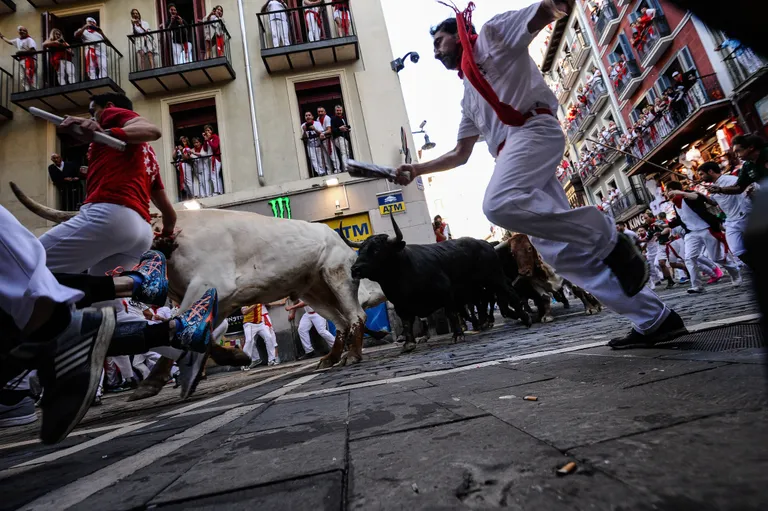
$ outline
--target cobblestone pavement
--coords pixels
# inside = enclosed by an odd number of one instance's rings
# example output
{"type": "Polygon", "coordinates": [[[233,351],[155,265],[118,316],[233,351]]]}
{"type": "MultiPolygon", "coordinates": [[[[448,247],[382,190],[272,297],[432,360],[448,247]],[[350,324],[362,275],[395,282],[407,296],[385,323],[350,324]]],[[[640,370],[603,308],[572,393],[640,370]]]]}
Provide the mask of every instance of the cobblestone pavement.
{"type": "Polygon", "coordinates": [[[143,509],[149,507],[176,509],[483,509],[501,507],[516,509],[696,509],[764,509],[768,502],[765,475],[768,471],[766,363],[757,347],[756,306],[748,285],[738,289],[722,282],[703,295],[687,295],[684,288],[659,293],[699,333],[655,349],[614,352],[602,345],[610,338],[625,333],[630,325],[610,311],[586,317],[579,302],[568,310],[555,306],[556,322],[529,328],[504,322],[489,332],[470,333],[458,344],[443,336],[419,345],[413,353],[402,355],[398,344],[366,350],[363,364],[317,372],[313,364],[293,364],[271,371],[232,372],[216,375],[203,382],[193,398],[182,403],[170,385],[150,401],[125,403],[126,394],[107,396],[104,406],[92,409],[75,433],[54,448],[36,443],[36,425],[0,430],[0,509],[143,509]],[[555,470],[574,462],[574,471],[558,477],[555,470]]]}

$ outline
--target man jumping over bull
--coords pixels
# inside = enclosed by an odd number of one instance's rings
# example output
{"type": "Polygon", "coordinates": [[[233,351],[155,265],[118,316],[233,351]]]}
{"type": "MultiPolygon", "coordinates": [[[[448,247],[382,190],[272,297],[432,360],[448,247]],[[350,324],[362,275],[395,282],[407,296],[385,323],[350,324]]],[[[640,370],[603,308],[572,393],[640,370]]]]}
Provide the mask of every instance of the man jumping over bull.
{"type": "Polygon", "coordinates": [[[477,35],[471,21],[474,3],[456,17],[447,19],[432,29],[435,56],[448,70],[458,70],[465,87],[457,145],[453,150],[429,162],[398,167],[397,182],[405,186],[419,175],[453,169],[467,162],[481,134],[497,162],[484,198],[483,211],[491,222],[507,229],[528,234],[544,260],[573,283],[592,292],[601,302],[632,321],[634,328],[626,337],[610,340],[609,345],[615,348],[646,346],[669,340],[686,332],[682,319],[645,286],[648,279],[648,268],[641,254],[627,237],[616,232],[610,219],[593,207],[571,209],[566,196],[555,175],[564,150],[564,135],[555,115],[557,101],[528,52],[528,47],[538,32],[554,20],[567,16],[574,0],[545,0],[518,11],[505,12],[489,20],[477,35]]]}

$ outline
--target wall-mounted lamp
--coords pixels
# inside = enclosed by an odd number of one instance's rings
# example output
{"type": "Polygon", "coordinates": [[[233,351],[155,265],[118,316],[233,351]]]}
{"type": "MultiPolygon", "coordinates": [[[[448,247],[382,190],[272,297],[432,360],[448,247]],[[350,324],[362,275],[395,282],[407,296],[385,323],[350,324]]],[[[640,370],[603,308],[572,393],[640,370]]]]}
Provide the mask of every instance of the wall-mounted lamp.
{"type": "Polygon", "coordinates": [[[329,187],[333,187],[339,185],[339,179],[337,178],[330,178],[326,180],[325,181],[325,186],[329,187]]]}
{"type": "Polygon", "coordinates": [[[190,200],[190,201],[183,202],[183,205],[185,209],[190,210],[198,210],[203,209],[201,205],[198,201],[194,200],[190,200]]]}
{"type": "Polygon", "coordinates": [[[424,134],[424,143],[421,149],[423,151],[430,150],[436,147],[436,143],[432,142],[429,137],[424,128],[428,121],[424,120],[419,125],[420,130],[418,131],[412,132],[412,134],[424,134]]]}
{"type": "Polygon", "coordinates": [[[410,61],[415,64],[419,61],[420,57],[417,52],[409,52],[401,58],[394,59],[390,64],[392,70],[398,73],[405,67],[405,59],[410,56],[410,61]]]}

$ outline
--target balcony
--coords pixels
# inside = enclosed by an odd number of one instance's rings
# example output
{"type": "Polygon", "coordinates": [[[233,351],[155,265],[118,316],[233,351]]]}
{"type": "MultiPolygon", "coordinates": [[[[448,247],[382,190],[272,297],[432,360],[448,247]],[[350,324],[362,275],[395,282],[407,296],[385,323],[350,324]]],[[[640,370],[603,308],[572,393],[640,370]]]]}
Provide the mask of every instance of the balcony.
{"type": "Polygon", "coordinates": [[[642,75],[635,60],[620,60],[612,66],[609,76],[612,82],[620,101],[625,101],[631,97],[642,83],[642,75]]]}
{"type": "Polygon", "coordinates": [[[613,0],[603,0],[601,9],[600,7],[596,14],[597,18],[594,22],[594,29],[600,46],[606,45],[616,33],[620,23],[620,18],[613,0]]]}
{"type": "MultiPolygon", "coordinates": [[[[714,73],[699,78],[679,100],[673,103],[649,125],[642,128],[642,134],[635,139],[628,150],[637,158],[660,160],[676,158],[680,153],[680,143],[690,139],[700,138],[707,132],[706,127],[730,115],[730,106],[714,73]]],[[[627,174],[632,175],[639,172],[645,165],[645,161],[633,160],[627,174]]]]}
{"type": "Polygon", "coordinates": [[[561,61],[560,66],[563,86],[566,88],[572,87],[578,77],[578,72],[573,63],[570,56],[566,55],[561,61]]]}
{"type": "Polygon", "coordinates": [[[646,68],[653,66],[670,46],[673,40],[670,28],[664,15],[659,15],[643,26],[642,17],[638,21],[637,31],[633,38],[632,45],[635,49],[640,59],[641,67],[646,68]]]}
{"type": "Polygon", "coordinates": [[[189,89],[232,80],[236,75],[231,63],[230,35],[222,20],[191,24],[183,28],[163,29],[150,32],[145,35],[128,35],[130,63],[129,81],[144,95],[189,89]]]}
{"type": "Polygon", "coordinates": [[[637,185],[633,185],[629,190],[621,192],[618,197],[614,198],[610,203],[609,210],[603,213],[609,214],[618,222],[625,221],[641,213],[646,210],[651,199],[646,189],[637,185]]]}
{"type": "Polygon", "coordinates": [[[576,67],[580,69],[585,63],[589,57],[590,53],[590,47],[589,43],[584,36],[583,32],[579,31],[575,33],[575,37],[570,47],[571,54],[576,67]]]}
{"type": "Polygon", "coordinates": [[[258,14],[261,43],[261,56],[268,73],[304,69],[358,60],[360,56],[355,24],[349,6],[348,0],[343,0],[312,7],[300,7],[258,14]]]}
{"type": "Polygon", "coordinates": [[[10,14],[16,12],[16,6],[13,0],[0,0],[0,15],[5,14],[10,14]]]}
{"type": "Polygon", "coordinates": [[[568,170],[564,170],[556,176],[565,190],[570,186],[576,187],[580,187],[582,182],[581,178],[577,172],[568,170]]]}
{"type": "Polygon", "coordinates": [[[734,83],[735,92],[739,92],[757,77],[765,73],[768,68],[768,62],[749,48],[732,40],[734,44],[728,45],[728,39],[721,47],[721,53],[724,55],[723,60],[734,83]]]}
{"type": "Polygon", "coordinates": [[[108,42],[99,42],[73,45],[66,51],[49,49],[13,56],[12,83],[10,101],[22,108],[37,107],[48,111],[63,112],[74,110],[86,111],[88,108],[91,95],[112,92],[123,93],[120,83],[120,62],[123,55],[108,42]]]}
{"type": "Polygon", "coordinates": [[[569,141],[572,142],[578,141],[594,120],[599,109],[604,105],[607,100],[608,96],[606,88],[602,80],[600,79],[587,86],[587,90],[581,94],[587,99],[577,110],[575,117],[571,120],[566,132],[569,141]]]}
{"type": "Polygon", "coordinates": [[[0,121],[5,121],[13,119],[13,114],[9,108],[9,102],[12,79],[12,75],[4,69],[0,68],[0,121]]]}
{"type": "Polygon", "coordinates": [[[555,94],[560,104],[565,104],[569,96],[570,91],[571,90],[562,86],[560,86],[555,90],[555,94]]]}

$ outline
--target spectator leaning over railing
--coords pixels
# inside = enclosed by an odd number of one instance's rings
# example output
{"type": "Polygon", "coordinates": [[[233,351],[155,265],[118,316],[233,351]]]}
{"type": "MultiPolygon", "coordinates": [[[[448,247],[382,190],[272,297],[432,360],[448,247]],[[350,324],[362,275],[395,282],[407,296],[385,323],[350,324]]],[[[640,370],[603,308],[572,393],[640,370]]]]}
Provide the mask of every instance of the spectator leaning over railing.
{"type": "Polygon", "coordinates": [[[27,29],[23,26],[17,26],[18,37],[11,40],[5,38],[0,32],[0,38],[8,44],[16,46],[17,52],[16,54],[19,58],[19,63],[24,69],[24,76],[23,85],[25,92],[36,87],[36,53],[37,49],[35,41],[29,35],[27,29]]]}
{"type": "Polygon", "coordinates": [[[107,50],[106,46],[109,41],[93,17],[87,17],[86,24],[75,32],[74,37],[80,40],[88,46],[84,47],[86,67],[89,79],[94,80],[107,77],[107,50]]]}
{"type": "Polygon", "coordinates": [[[50,51],[49,60],[51,66],[57,75],[59,85],[65,85],[75,83],[75,68],[71,61],[72,55],[72,51],[69,44],[64,40],[62,32],[58,29],[53,29],[48,38],[42,45],[43,49],[50,51]]]}
{"type": "Polygon", "coordinates": [[[311,42],[322,40],[323,28],[322,15],[319,6],[323,4],[323,0],[303,0],[303,5],[305,6],[304,15],[306,25],[308,41],[311,42]]]}
{"type": "Polygon", "coordinates": [[[132,34],[136,36],[135,43],[137,62],[139,71],[144,70],[147,63],[149,69],[155,69],[155,57],[158,52],[157,42],[148,22],[142,19],[138,9],[131,9],[132,34]]]}
{"type": "Polygon", "coordinates": [[[326,170],[324,166],[320,136],[324,131],[322,125],[316,120],[311,112],[305,112],[305,122],[301,125],[302,133],[302,138],[305,142],[306,148],[314,176],[326,175],[326,170]]]}
{"type": "Polygon", "coordinates": [[[214,49],[216,58],[224,55],[225,40],[224,35],[223,6],[217,5],[212,10],[201,22],[207,22],[204,28],[205,35],[206,55],[206,59],[211,59],[214,49]]]}
{"type": "Polygon", "coordinates": [[[168,19],[166,24],[161,28],[170,30],[170,36],[172,48],[172,56],[174,65],[184,64],[193,61],[191,52],[190,35],[189,29],[185,20],[179,15],[175,4],[172,3],[168,5],[168,19]]]}
{"type": "Polygon", "coordinates": [[[348,0],[342,0],[333,3],[333,15],[337,30],[338,37],[348,37],[351,33],[351,16],[348,3],[348,0]]]}
{"type": "Polygon", "coordinates": [[[290,34],[291,30],[287,11],[288,7],[284,0],[268,0],[261,9],[261,13],[269,13],[269,28],[272,38],[272,47],[287,46],[291,44],[291,39],[290,34]]]}
{"type": "Polygon", "coordinates": [[[212,195],[211,154],[209,149],[205,147],[199,137],[193,137],[192,142],[192,162],[195,173],[200,183],[200,197],[208,197],[212,195]]]}
{"type": "Polygon", "coordinates": [[[224,193],[222,173],[221,146],[220,136],[215,134],[211,125],[204,126],[203,135],[206,147],[211,153],[211,175],[213,195],[219,195],[224,193]]]}
{"type": "Polygon", "coordinates": [[[335,105],[335,114],[331,121],[333,143],[338,152],[341,162],[341,172],[347,171],[347,166],[350,155],[350,140],[349,140],[351,128],[344,116],[343,106],[339,105],[335,105]]]}
{"type": "Polygon", "coordinates": [[[338,173],[340,170],[340,164],[332,137],[332,127],[331,118],[327,115],[324,107],[318,107],[317,112],[317,120],[323,128],[323,132],[321,135],[321,142],[323,149],[323,159],[325,168],[331,173],[338,173]]]}

